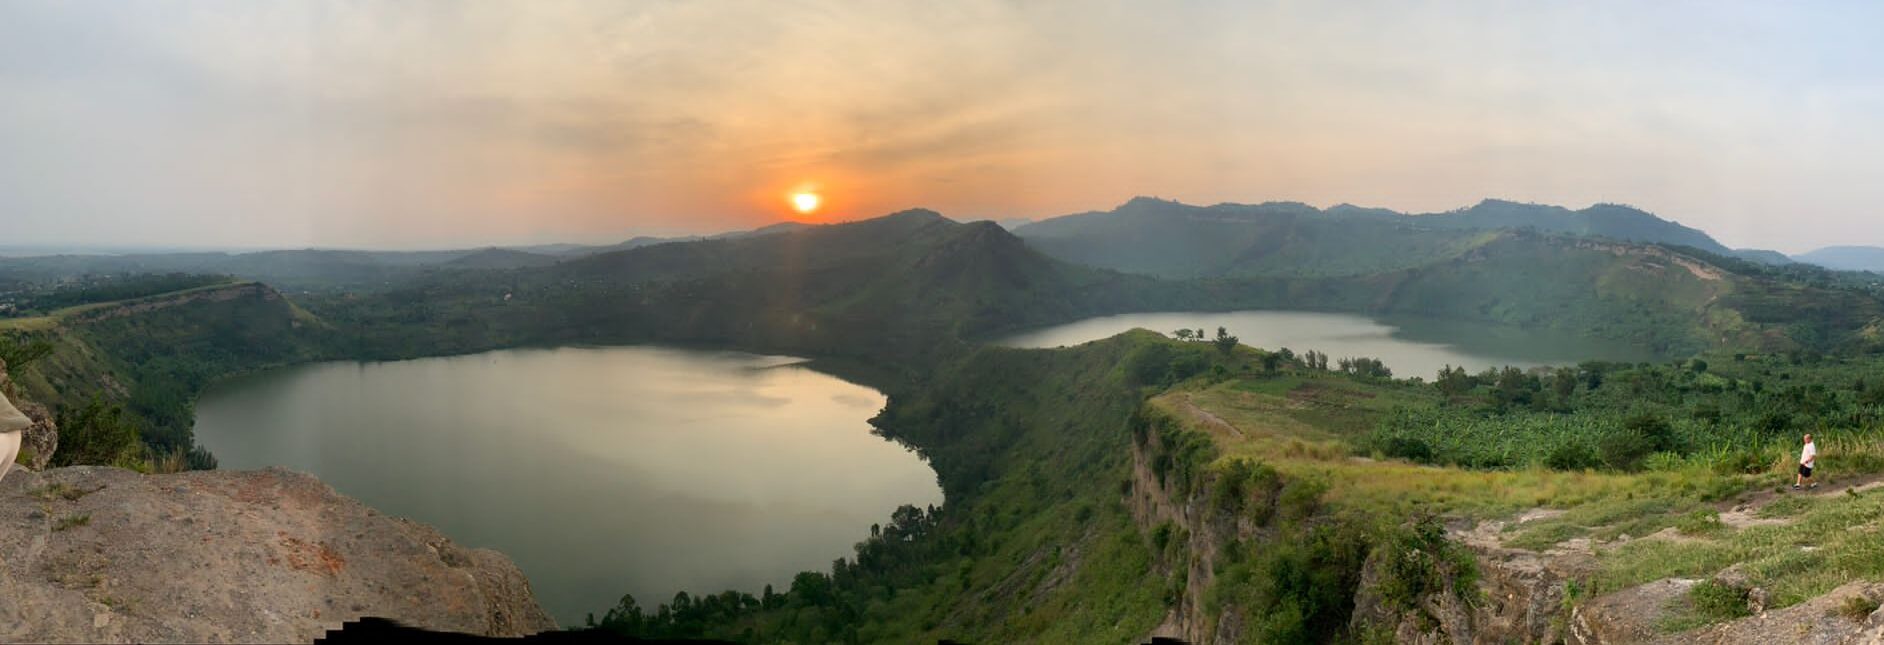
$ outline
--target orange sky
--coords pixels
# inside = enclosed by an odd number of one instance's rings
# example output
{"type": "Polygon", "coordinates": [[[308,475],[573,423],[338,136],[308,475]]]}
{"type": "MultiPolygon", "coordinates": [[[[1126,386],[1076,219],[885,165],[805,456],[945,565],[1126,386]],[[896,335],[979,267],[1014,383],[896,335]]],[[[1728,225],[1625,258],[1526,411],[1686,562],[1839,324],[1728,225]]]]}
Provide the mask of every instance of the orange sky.
{"type": "Polygon", "coordinates": [[[1883,56],[1870,28],[1884,22],[1876,9],[1605,2],[1567,4],[1204,2],[1171,3],[710,1],[694,2],[360,3],[212,0],[175,5],[14,2],[0,4],[0,186],[11,243],[413,247],[510,242],[587,241],[748,228],[791,216],[787,195],[811,184],[826,198],[819,217],[840,220],[926,206],[960,219],[1046,216],[1111,207],[1137,194],[1195,202],[1297,200],[1321,206],[1347,202],[1413,211],[1447,210],[1491,197],[1579,206],[1624,201],[1708,230],[1730,244],[1800,250],[1834,242],[1884,243],[1875,215],[1884,198],[1883,56]]]}

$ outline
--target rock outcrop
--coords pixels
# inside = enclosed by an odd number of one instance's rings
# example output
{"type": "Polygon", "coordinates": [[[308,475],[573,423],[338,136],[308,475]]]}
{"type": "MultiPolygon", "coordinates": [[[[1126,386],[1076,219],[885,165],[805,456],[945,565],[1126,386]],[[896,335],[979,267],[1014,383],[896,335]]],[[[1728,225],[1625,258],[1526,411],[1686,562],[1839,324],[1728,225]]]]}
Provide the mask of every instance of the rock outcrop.
{"type": "Polygon", "coordinates": [[[12,404],[35,423],[23,431],[20,462],[34,470],[44,469],[49,464],[58,445],[58,429],[51,413],[43,406],[23,400],[7,373],[5,360],[0,360],[0,394],[8,397],[12,404]]]}
{"type": "Polygon", "coordinates": [[[431,527],[378,513],[310,476],[280,469],[247,472],[209,471],[154,476],[103,467],[71,467],[39,472],[14,472],[0,482],[0,642],[309,642],[349,620],[375,615],[422,628],[495,636],[523,635],[556,628],[534,598],[525,577],[505,556],[491,550],[460,548],[431,527]]]}

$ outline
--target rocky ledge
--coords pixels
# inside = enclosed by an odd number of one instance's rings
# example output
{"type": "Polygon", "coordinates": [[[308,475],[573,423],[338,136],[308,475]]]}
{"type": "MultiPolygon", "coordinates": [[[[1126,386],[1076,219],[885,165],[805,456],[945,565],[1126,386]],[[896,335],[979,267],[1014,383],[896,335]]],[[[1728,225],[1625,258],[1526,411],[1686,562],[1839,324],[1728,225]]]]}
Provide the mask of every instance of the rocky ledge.
{"type": "Polygon", "coordinates": [[[536,601],[526,579],[508,558],[492,550],[460,548],[431,527],[379,513],[307,475],[280,469],[246,472],[214,471],[155,476],[102,467],[70,467],[34,473],[16,470],[0,481],[0,642],[310,642],[345,622],[365,616],[385,617],[414,627],[491,636],[518,636],[556,628],[536,601]]]}

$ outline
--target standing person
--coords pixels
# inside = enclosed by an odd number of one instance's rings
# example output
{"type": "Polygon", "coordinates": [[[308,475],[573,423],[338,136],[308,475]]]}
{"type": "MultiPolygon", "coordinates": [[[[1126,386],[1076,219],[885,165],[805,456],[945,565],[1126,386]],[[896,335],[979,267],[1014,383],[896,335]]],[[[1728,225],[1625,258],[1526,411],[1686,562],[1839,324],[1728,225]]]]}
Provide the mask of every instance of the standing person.
{"type": "Polygon", "coordinates": [[[1805,434],[1804,443],[1799,461],[1798,472],[1793,489],[1800,489],[1802,484],[1810,482],[1809,487],[1815,489],[1819,484],[1811,481],[1816,463],[1817,450],[1811,434],[1805,434]]]}
{"type": "Polygon", "coordinates": [[[24,430],[34,423],[11,403],[4,394],[0,394],[0,479],[4,479],[17,457],[22,443],[24,430]]]}

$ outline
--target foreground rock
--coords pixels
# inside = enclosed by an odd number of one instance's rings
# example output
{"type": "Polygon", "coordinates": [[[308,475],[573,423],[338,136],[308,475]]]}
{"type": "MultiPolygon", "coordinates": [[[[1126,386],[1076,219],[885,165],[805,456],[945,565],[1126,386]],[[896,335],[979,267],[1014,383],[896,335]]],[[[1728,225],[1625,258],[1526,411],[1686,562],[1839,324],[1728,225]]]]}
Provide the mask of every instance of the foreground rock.
{"type": "Polygon", "coordinates": [[[496,636],[523,635],[556,628],[513,563],[496,551],[459,548],[431,527],[382,514],[338,493],[311,476],[278,469],[250,472],[214,471],[152,476],[113,468],[73,467],[37,473],[16,471],[0,481],[0,642],[309,642],[348,620],[375,615],[423,628],[496,636]]]}

